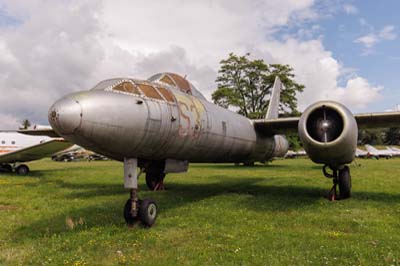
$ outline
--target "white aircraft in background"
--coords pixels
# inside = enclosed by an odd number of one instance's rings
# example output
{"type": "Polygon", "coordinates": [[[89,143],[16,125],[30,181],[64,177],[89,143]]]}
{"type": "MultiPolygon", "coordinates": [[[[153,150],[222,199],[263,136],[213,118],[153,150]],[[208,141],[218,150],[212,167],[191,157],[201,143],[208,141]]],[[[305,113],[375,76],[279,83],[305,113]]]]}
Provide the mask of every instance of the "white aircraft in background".
{"type": "Polygon", "coordinates": [[[368,152],[358,148],[356,150],[356,157],[359,158],[364,158],[368,157],[368,152]]]}
{"type": "Polygon", "coordinates": [[[366,144],[365,147],[366,148],[368,152],[368,156],[370,157],[374,157],[378,159],[380,158],[384,158],[388,159],[393,157],[393,152],[392,152],[388,150],[379,150],[370,145],[366,144]]]}
{"type": "Polygon", "coordinates": [[[285,154],[284,158],[295,158],[303,156],[307,156],[307,154],[305,150],[301,150],[297,151],[290,150],[285,154]]]}
{"type": "Polygon", "coordinates": [[[391,153],[392,151],[393,156],[399,157],[400,155],[400,149],[392,146],[388,147],[385,148],[390,151],[391,153]]]}
{"type": "Polygon", "coordinates": [[[0,131],[0,172],[11,172],[14,170],[17,174],[22,175],[29,173],[29,166],[20,163],[37,160],[46,157],[50,156],[55,153],[70,147],[72,144],[61,138],[54,138],[46,136],[32,136],[10,131],[0,131]]]}

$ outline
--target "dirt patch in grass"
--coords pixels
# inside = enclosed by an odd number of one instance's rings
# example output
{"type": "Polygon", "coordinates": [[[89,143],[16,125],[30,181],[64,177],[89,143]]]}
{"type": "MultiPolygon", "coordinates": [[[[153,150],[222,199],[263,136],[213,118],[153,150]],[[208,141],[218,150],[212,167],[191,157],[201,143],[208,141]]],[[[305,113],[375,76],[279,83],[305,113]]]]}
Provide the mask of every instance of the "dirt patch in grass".
{"type": "Polygon", "coordinates": [[[9,205],[0,205],[0,211],[16,210],[18,208],[17,206],[9,205]]]}

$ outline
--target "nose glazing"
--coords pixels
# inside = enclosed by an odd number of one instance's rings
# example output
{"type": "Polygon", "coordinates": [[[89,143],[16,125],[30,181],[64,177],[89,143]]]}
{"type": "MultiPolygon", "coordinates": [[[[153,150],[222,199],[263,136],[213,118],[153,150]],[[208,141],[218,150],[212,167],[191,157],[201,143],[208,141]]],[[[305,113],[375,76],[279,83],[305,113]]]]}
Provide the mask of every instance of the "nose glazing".
{"type": "Polygon", "coordinates": [[[61,99],[55,103],[53,105],[49,110],[48,118],[49,122],[53,128],[57,131],[62,134],[71,134],[77,129],[78,129],[81,123],[82,115],[82,111],[81,106],[78,101],[70,97],[65,98],[61,99]]]}

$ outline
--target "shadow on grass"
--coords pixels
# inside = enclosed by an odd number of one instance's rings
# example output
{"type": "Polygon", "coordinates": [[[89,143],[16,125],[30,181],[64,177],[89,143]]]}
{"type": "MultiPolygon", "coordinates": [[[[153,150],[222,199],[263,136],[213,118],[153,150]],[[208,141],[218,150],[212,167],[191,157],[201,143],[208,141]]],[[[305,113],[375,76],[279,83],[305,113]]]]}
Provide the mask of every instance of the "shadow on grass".
{"type": "Polygon", "coordinates": [[[0,177],[28,177],[39,178],[44,176],[43,172],[42,171],[34,170],[35,171],[31,171],[26,175],[21,176],[14,172],[0,172],[0,177]]]}
{"type": "Polygon", "coordinates": [[[270,169],[277,168],[287,168],[287,166],[286,165],[272,164],[257,164],[253,166],[236,165],[232,164],[219,164],[215,163],[217,164],[192,164],[191,163],[190,168],[199,169],[220,169],[224,170],[228,169],[239,170],[243,169],[244,170],[255,169],[259,170],[260,169],[265,169],[272,168],[270,169]]]}
{"type": "MultiPolygon", "coordinates": [[[[147,191],[145,185],[140,185],[140,198],[152,198],[157,201],[161,214],[167,216],[170,211],[192,203],[202,201],[206,199],[222,196],[239,196],[241,201],[236,208],[261,212],[282,212],[294,209],[298,210],[314,204],[326,195],[329,189],[291,185],[264,184],[269,179],[259,178],[231,178],[218,176],[216,183],[194,184],[168,182],[167,186],[168,190],[159,192],[147,191]]],[[[73,190],[64,197],[72,199],[78,198],[87,199],[85,207],[73,206],[63,209],[59,215],[42,219],[21,227],[10,233],[15,242],[22,242],[28,239],[48,237],[54,234],[65,234],[78,232],[68,230],[66,226],[66,217],[78,218],[84,217],[85,223],[82,229],[89,229],[95,227],[104,227],[113,226],[125,227],[122,211],[125,202],[128,197],[128,193],[121,184],[88,183],[77,184],[61,181],[56,185],[73,190]],[[101,196],[116,196],[109,199],[95,199],[101,196]],[[122,200],[120,194],[126,194],[126,198],[122,200]],[[90,199],[90,205],[86,204],[90,199]]],[[[353,198],[357,200],[369,200],[381,203],[396,204],[400,201],[400,194],[353,192],[353,198]]],[[[58,208],[55,204],[53,208],[58,208]]]]}
{"type": "MultiPolygon", "coordinates": [[[[159,208],[161,213],[167,215],[169,211],[176,209],[191,203],[200,201],[210,198],[227,195],[246,195],[243,200],[237,207],[243,209],[256,210],[261,212],[266,211],[283,211],[294,208],[301,208],[312,203],[320,198],[325,191],[320,189],[292,186],[260,185],[256,184],[261,181],[266,181],[262,178],[253,178],[231,179],[224,177],[219,177],[218,183],[210,184],[196,184],[196,185],[177,183],[169,183],[166,191],[158,192],[144,191],[145,185],[140,186],[142,198],[153,198],[158,202],[159,208]]],[[[89,206],[79,208],[70,206],[58,215],[39,220],[25,226],[21,227],[12,233],[12,238],[18,242],[28,239],[32,239],[50,236],[54,234],[61,234],[70,232],[66,227],[66,217],[75,217],[73,218],[85,217],[85,229],[94,227],[98,227],[114,225],[119,226],[125,226],[122,211],[125,201],[128,197],[128,192],[124,189],[122,185],[110,184],[111,185],[93,183],[79,184],[73,184],[66,182],[59,182],[58,186],[75,190],[66,196],[69,198],[93,198],[89,206]],[[96,197],[112,195],[118,195],[121,194],[126,194],[126,199],[121,201],[121,197],[107,201],[104,198],[96,201],[96,197]]],[[[58,208],[55,204],[53,208],[58,208]]]]}

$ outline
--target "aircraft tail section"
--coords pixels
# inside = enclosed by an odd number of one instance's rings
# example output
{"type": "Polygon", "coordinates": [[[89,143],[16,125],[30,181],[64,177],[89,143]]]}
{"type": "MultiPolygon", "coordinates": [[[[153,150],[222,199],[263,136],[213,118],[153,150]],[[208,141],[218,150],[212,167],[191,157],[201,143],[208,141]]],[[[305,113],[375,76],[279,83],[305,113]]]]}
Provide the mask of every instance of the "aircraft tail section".
{"type": "Polygon", "coordinates": [[[277,119],[278,117],[279,111],[279,107],[281,90],[283,89],[283,85],[281,81],[277,75],[272,89],[270,101],[269,105],[265,119],[277,119]]]}

